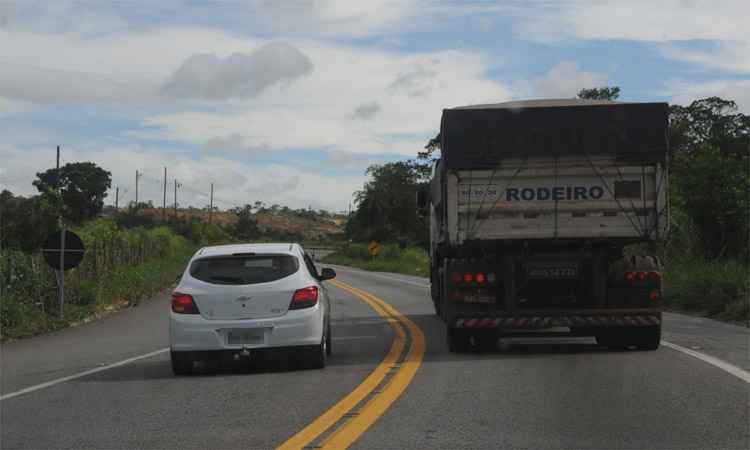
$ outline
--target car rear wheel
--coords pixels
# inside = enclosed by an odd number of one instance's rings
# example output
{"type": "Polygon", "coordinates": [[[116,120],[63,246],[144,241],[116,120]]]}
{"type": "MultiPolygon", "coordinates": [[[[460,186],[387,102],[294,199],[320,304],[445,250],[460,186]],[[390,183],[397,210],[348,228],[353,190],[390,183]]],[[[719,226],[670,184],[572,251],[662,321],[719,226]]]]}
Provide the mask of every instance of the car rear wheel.
{"type": "Polygon", "coordinates": [[[302,362],[305,368],[312,369],[320,369],[325,368],[328,351],[328,340],[327,336],[323,336],[319,345],[317,345],[306,347],[302,350],[302,362]]]}
{"type": "Polygon", "coordinates": [[[332,339],[331,326],[329,322],[327,326],[326,337],[326,355],[329,356],[332,354],[332,339]]]}
{"type": "Polygon", "coordinates": [[[192,355],[187,352],[180,352],[170,351],[171,366],[174,375],[187,375],[192,372],[193,362],[192,355]]]}

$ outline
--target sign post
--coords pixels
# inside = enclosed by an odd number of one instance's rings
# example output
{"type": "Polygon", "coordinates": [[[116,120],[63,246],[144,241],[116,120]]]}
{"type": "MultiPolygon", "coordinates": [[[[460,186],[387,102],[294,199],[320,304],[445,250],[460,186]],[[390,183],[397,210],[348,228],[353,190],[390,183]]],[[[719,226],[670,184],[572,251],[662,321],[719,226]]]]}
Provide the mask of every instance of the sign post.
{"type": "Polygon", "coordinates": [[[43,255],[48,265],[55,270],[58,287],[58,298],[61,318],[63,317],[64,307],[64,271],[77,267],[81,262],[85,253],[84,245],[80,237],[73,232],[62,228],[59,232],[55,232],[49,235],[42,248],[43,255]]]}

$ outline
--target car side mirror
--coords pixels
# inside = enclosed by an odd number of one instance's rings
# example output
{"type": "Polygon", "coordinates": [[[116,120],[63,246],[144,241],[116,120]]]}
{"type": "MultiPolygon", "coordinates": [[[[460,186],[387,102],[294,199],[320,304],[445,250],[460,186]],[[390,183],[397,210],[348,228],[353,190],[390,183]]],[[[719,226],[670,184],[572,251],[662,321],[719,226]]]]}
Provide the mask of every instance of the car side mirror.
{"type": "Polygon", "coordinates": [[[320,279],[321,281],[328,280],[332,279],[336,277],[336,274],[334,270],[330,268],[323,268],[321,272],[320,279]]]}

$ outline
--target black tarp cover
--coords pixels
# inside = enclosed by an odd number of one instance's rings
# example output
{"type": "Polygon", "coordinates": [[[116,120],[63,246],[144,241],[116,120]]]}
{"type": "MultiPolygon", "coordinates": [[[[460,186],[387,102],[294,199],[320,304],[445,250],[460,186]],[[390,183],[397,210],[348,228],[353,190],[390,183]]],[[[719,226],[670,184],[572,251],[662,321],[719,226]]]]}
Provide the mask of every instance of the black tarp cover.
{"type": "Polygon", "coordinates": [[[546,157],[577,155],[614,155],[621,158],[652,162],[663,161],[667,153],[668,105],[664,103],[625,103],[606,101],[571,99],[567,100],[539,100],[510,102],[497,104],[470,106],[443,110],[441,125],[441,155],[445,169],[469,169],[495,166],[505,158],[546,157]]]}

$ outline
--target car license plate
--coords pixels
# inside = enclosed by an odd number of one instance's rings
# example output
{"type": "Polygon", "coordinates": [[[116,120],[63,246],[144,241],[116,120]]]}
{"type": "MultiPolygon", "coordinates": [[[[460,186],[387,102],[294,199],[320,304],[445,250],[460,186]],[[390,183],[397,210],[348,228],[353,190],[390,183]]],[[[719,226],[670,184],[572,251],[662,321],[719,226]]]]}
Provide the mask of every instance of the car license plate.
{"type": "Polygon", "coordinates": [[[231,345],[252,344],[263,344],[265,341],[265,336],[264,329],[257,328],[253,329],[236,329],[228,330],[226,334],[227,338],[227,343],[231,345]]]}
{"type": "Polygon", "coordinates": [[[565,266],[567,267],[532,267],[528,269],[528,278],[533,279],[573,279],[577,278],[577,267],[565,266]]]}

